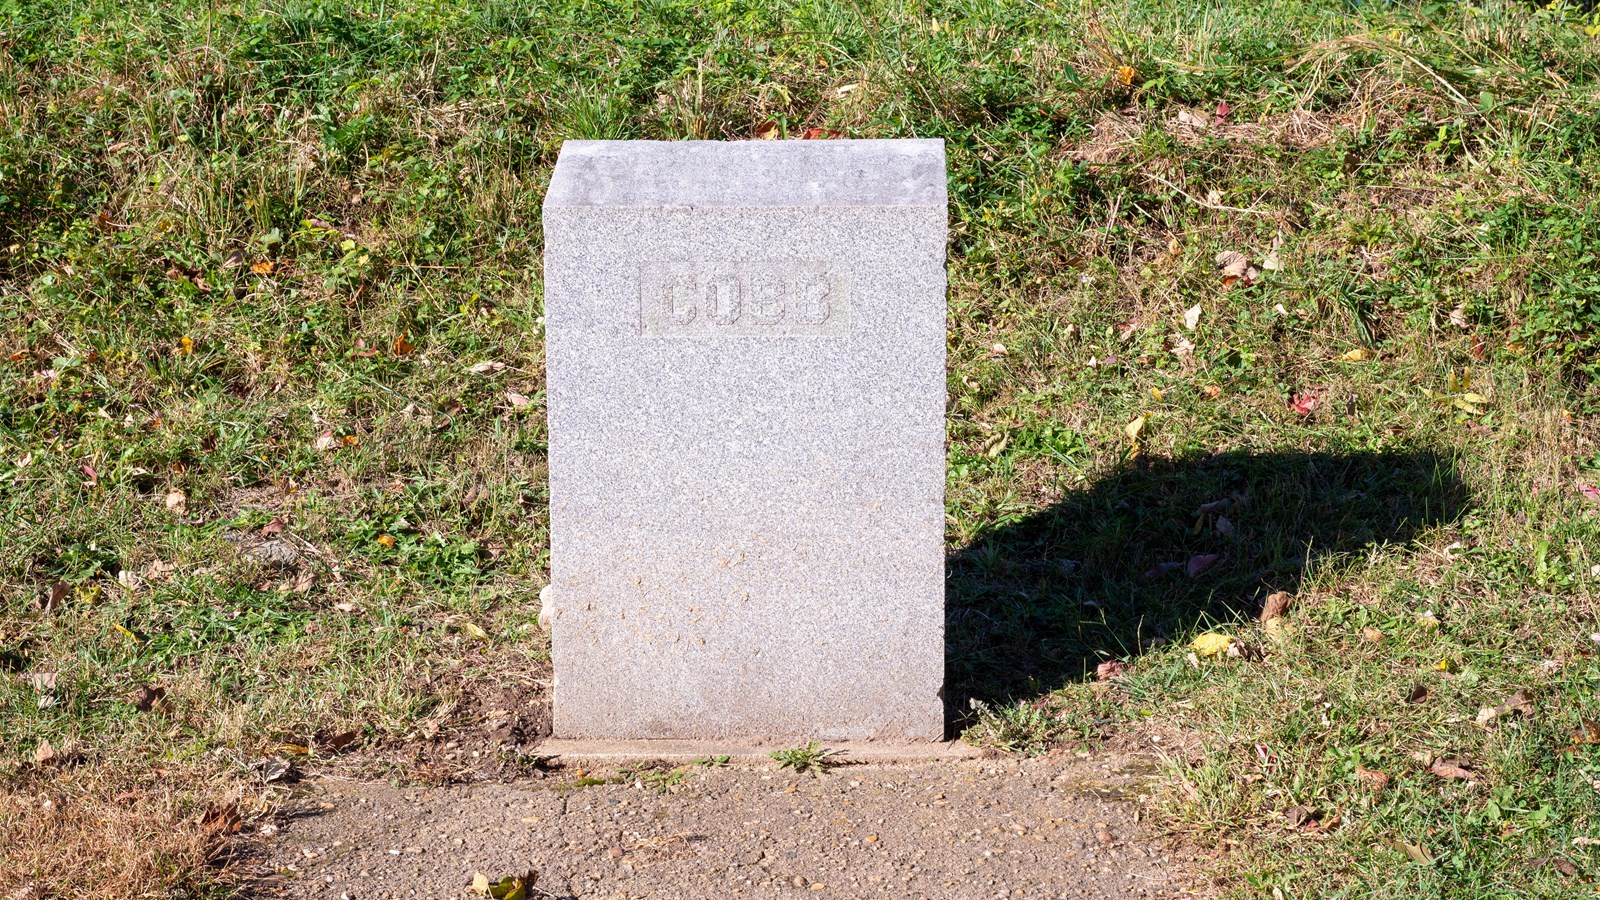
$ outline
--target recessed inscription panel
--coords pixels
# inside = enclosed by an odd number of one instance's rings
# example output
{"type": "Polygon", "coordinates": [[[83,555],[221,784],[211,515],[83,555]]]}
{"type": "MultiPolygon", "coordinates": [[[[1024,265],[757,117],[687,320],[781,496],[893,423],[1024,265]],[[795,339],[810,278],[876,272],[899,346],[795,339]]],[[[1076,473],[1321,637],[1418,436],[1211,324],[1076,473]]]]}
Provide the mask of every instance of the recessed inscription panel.
{"type": "Polygon", "coordinates": [[[821,261],[767,261],[715,262],[680,261],[642,263],[639,268],[639,308],[641,332],[646,335],[714,338],[724,336],[847,335],[851,330],[849,278],[839,267],[821,261]]]}

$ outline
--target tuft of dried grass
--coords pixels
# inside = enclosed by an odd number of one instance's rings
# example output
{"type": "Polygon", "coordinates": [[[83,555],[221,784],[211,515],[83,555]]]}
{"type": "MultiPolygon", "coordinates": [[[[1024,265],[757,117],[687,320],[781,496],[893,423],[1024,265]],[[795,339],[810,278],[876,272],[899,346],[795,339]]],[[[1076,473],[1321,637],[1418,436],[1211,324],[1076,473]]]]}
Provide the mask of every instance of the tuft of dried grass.
{"type": "Polygon", "coordinates": [[[68,771],[43,771],[0,788],[0,898],[38,900],[49,898],[137,898],[199,893],[226,886],[228,876],[219,865],[233,828],[217,827],[215,815],[207,822],[194,788],[182,788],[170,783],[133,784],[102,766],[86,766],[68,771]]]}

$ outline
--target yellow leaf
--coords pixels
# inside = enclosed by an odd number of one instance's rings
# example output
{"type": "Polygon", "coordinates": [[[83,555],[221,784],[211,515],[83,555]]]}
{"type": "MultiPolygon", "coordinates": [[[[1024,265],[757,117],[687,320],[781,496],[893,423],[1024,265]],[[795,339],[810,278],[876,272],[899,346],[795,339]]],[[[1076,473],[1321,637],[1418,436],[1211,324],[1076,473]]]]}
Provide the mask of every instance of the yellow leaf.
{"type": "Polygon", "coordinates": [[[114,623],[113,627],[119,632],[131,640],[135,643],[142,643],[143,639],[135,632],[119,624],[114,623]]]}
{"type": "Polygon", "coordinates": [[[193,353],[194,345],[194,341],[189,336],[182,336],[179,342],[179,353],[183,355],[189,355],[193,353]]]}
{"type": "Polygon", "coordinates": [[[253,274],[264,275],[271,274],[274,270],[274,263],[268,260],[263,260],[252,264],[250,268],[253,274]]]}
{"type": "Polygon", "coordinates": [[[1269,638],[1276,643],[1283,643],[1293,638],[1297,630],[1283,618],[1274,618],[1266,621],[1263,625],[1263,629],[1269,638]]]}
{"type": "Polygon", "coordinates": [[[1157,402],[1161,402],[1165,396],[1159,388],[1153,387],[1150,390],[1151,397],[1157,402]]]}
{"type": "Polygon", "coordinates": [[[1191,649],[1200,657],[1214,656],[1226,653],[1235,641],[1231,635],[1215,632],[1209,632],[1197,636],[1191,643],[1191,649]]]}
{"type": "Polygon", "coordinates": [[[1365,348],[1358,347],[1346,352],[1339,357],[1340,361],[1353,362],[1365,361],[1371,359],[1373,355],[1371,351],[1365,348]]]}
{"type": "Polygon", "coordinates": [[[1446,673],[1452,673],[1457,671],[1457,665],[1447,657],[1441,658],[1435,666],[1435,670],[1446,673]]]}
{"type": "Polygon", "coordinates": [[[1130,441],[1138,442],[1137,441],[1146,423],[1147,416],[1140,415],[1128,423],[1124,429],[1124,433],[1130,441]]]}
{"type": "Polygon", "coordinates": [[[1135,69],[1130,66],[1124,65],[1118,68],[1118,80],[1125,85],[1131,85],[1135,79],[1136,73],[1135,69]]]}
{"type": "Polygon", "coordinates": [[[527,900],[527,886],[532,880],[532,876],[526,877],[507,876],[492,882],[483,872],[475,873],[470,889],[475,893],[492,898],[492,900],[527,900]]]}
{"type": "Polygon", "coordinates": [[[377,537],[376,542],[387,548],[393,548],[396,544],[396,539],[391,535],[385,533],[377,537]]]}
{"type": "Polygon", "coordinates": [[[1476,405],[1484,405],[1490,402],[1487,396],[1477,393],[1468,392],[1463,395],[1461,399],[1468,403],[1476,405]]]}

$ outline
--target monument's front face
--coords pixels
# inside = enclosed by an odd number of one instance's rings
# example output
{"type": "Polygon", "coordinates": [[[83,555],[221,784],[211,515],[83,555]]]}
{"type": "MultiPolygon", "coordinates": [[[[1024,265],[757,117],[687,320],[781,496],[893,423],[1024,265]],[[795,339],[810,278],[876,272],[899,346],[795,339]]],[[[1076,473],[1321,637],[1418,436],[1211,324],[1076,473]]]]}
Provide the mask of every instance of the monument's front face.
{"type": "Polygon", "coordinates": [[[563,147],[544,206],[555,736],[568,738],[935,739],[942,738],[946,191],[943,147],[939,141],[693,142],[574,142],[563,147]]]}

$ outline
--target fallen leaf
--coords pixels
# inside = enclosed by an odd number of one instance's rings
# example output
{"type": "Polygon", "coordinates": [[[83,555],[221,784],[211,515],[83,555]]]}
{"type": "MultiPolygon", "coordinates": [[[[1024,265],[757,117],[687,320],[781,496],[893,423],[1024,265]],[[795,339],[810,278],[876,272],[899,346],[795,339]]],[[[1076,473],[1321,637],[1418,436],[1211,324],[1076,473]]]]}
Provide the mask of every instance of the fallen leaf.
{"type": "Polygon", "coordinates": [[[1431,864],[1434,860],[1433,854],[1425,846],[1404,842],[1400,842],[1404,852],[1412,861],[1425,864],[1431,864]]]}
{"type": "Polygon", "coordinates": [[[844,136],[841,132],[835,130],[816,127],[812,127],[804,130],[801,135],[801,140],[838,139],[844,136]]]}
{"type": "Polygon", "coordinates": [[[130,697],[129,701],[138,711],[146,713],[164,708],[166,693],[165,688],[146,685],[140,685],[130,697]]]}
{"type": "Polygon", "coordinates": [[[1469,327],[1464,304],[1458,306],[1450,311],[1448,315],[1448,319],[1451,324],[1459,328],[1464,329],[1469,327]]]}
{"type": "Polygon", "coordinates": [[[360,440],[359,436],[354,434],[346,434],[339,439],[342,446],[354,446],[358,444],[360,440]]]}
{"type": "Polygon", "coordinates": [[[48,612],[59,608],[71,593],[71,587],[66,582],[58,581],[50,586],[44,594],[41,604],[43,610],[48,612]]]}
{"type": "Polygon", "coordinates": [[[182,336],[179,341],[179,346],[178,353],[181,355],[191,355],[194,351],[194,341],[189,336],[182,336]]]}
{"type": "Polygon", "coordinates": [[[89,487],[94,487],[99,485],[99,479],[97,470],[88,465],[81,465],[78,470],[88,479],[82,484],[89,487]]]}
{"type": "Polygon", "coordinates": [[[1390,777],[1384,772],[1367,768],[1358,764],[1355,770],[1355,775],[1360,782],[1369,786],[1380,792],[1386,789],[1390,782],[1390,777]]]}
{"type": "Polygon", "coordinates": [[[273,262],[269,260],[262,260],[252,264],[250,268],[252,273],[259,275],[268,275],[273,273],[275,267],[273,262]]]}
{"type": "Polygon", "coordinates": [[[1383,640],[1384,634],[1378,629],[1365,626],[1362,630],[1362,634],[1365,640],[1372,643],[1379,643],[1383,640]]]}
{"type": "Polygon", "coordinates": [[[1282,643],[1294,637],[1296,630],[1283,618],[1274,618],[1266,621],[1263,625],[1263,629],[1269,638],[1277,643],[1282,643]]]}
{"type": "Polygon", "coordinates": [[[1137,74],[1134,67],[1123,65],[1118,68],[1117,75],[1118,81],[1124,85],[1131,86],[1137,74]]]}
{"type": "Polygon", "coordinates": [[[1202,313],[1202,308],[1201,304],[1196,304],[1185,311],[1183,319],[1186,329],[1190,330],[1194,330],[1197,326],[1202,313]]]}
{"type": "Polygon", "coordinates": [[[236,834],[242,829],[243,819],[238,803],[225,801],[213,804],[206,809],[201,818],[201,825],[204,830],[213,835],[229,835],[236,834]]]}
{"type": "Polygon", "coordinates": [[[1429,691],[1426,685],[1420,683],[1413,686],[1404,701],[1409,704],[1417,704],[1426,700],[1429,694],[1429,691]]]}
{"type": "Polygon", "coordinates": [[[245,256],[243,250],[235,250],[230,252],[224,260],[223,265],[223,269],[234,269],[244,264],[245,256]]]}
{"type": "Polygon", "coordinates": [[[1303,416],[1309,415],[1318,407],[1319,401],[1317,395],[1296,393],[1291,398],[1288,403],[1289,409],[1303,416]]]}
{"type": "Polygon", "coordinates": [[[185,492],[179,489],[174,489],[167,494],[165,498],[165,505],[168,511],[180,516],[185,515],[186,511],[186,496],[185,492]]]}
{"type": "Polygon", "coordinates": [[[445,618],[446,627],[451,627],[471,635],[481,640],[489,640],[489,634],[481,627],[463,615],[458,614],[445,618]]]}
{"type": "Polygon", "coordinates": [[[1214,525],[1214,529],[1220,536],[1227,537],[1232,537],[1236,532],[1236,528],[1232,521],[1225,516],[1219,516],[1214,525]]]}
{"type": "Polygon", "coordinates": [[[33,761],[35,765],[44,765],[52,763],[58,759],[58,754],[47,739],[43,739],[36,747],[33,756],[33,761]]]}
{"type": "Polygon", "coordinates": [[[1579,483],[1577,486],[1578,491],[1586,498],[1592,501],[1600,502],[1600,489],[1592,485],[1585,483],[1579,483]]]}
{"type": "Polygon", "coordinates": [[[1238,251],[1229,250],[1220,252],[1214,259],[1215,265],[1225,279],[1231,278],[1238,279],[1246,275],[1250,267],[1250,260],[1246,255],[1238,251]]]}
{"type": "Polygon", "coordinates": [[[1171,347],[1170,352],[1180,359],[1185,359],[1192,356],[1196,345],[1181,334],[1174,334],[1171,339],[1171,347]]]}
{"type": "Polygon", "coordinates": [[[1231,114],[1232,109],[1226,100],[1221,100],[1218,105],[1215,112],[1216,121],[1220,124],[1231,114]]]}
{"type": "Polygon", "coordinates": [[[1191,643],[1191,649],[1198,656],[1202,657],[1217,656],[1225,653],[1234,645],[1235,640],[1231,635],[1217,632],[1209,632],[1196,636],[1191,643]]]}
{"type": "Polygon", "coordinates": [[[527,408],[531,402],[528,396],[513,391],[507,391],[505,395],[507,402],[515,409],[519,410],[527,408]]]}
{"type": "Polygon", "coordinates": [[[1201,388],[1201,393],[1208,399],[1216,399],[1222,396],[1224,390],[1220,387],[1215,385],[1207,385],[1201,388]]]}
{"type": "Polygon", "coordinates": [[[1124,427],[1123,432],[1129,441],[1137,442],[1140,435],[1146,423],[1147,417],[1142,414],[1133,419],[1124,427]]]}
{"type": "Polygon", "coordinates": [[[263,783],[272,783],[282,781],[294,781],[295,773],[293,765],[290,761],[281,757],[273,757],[260,760],[255,767],[258,771],[263,783]]]}
{"type": "Polygon", "coordinates": [[[494,881],[481,872],[475,872],[470,888],[474,893],[491,898],[491,900],[528,900],[528,887],[537,880],[537,872],[531,872],[524,876],[506,876],[494,881]]]}
{"type": "Polygon", "coordinates": [[[1197,577],[1219,559],[1219,554],[1196,554],[1187,561],[1185,568],[1187,576],[1192,579],[1197,577]]]}
{"type": "Polygon", "coordinates": [[[1343,353],[1339,358],[1340,361],[1351,362],[1359,362],[1371,359],[1373,355],[1371,351],[1366,348],[1358,347],[1343,353]]]}
{"type": "Polygon", "coordinates": [[[1428,771],[1438,777],[1453,780],[1460,780],[1475,784],[1478,779],[1476,775],[1455,760],[1449,759],[1439,759],[1430,765],[1428,771]]]}
{"type": "Polygon", "coordinates": [[[337,449],[340,445],[339,439],[334,436],[331,430],[324,432],[317,437],[313,443],[313,448],[318,451],[327,452],[337,449]]]}
{"type": "Polygon", "coordinates": [[[1186,110],[1180,110],[1176,116],[1176,120],[1178,124],[1200,130],[1205,130],[1210,126],[1210,122],[1199,116],[1186,110]]]}
{"type": "Polygon", "coordinates": [[[1259,621],[1266,622],[1282,616],[1286,613],[1291,601],[1291,595],[1286,591],[1278,591],[1269,594],[1264,603],[1263,608],[1259,617],[1259,621]]]}
{"type": "Polygon", "coordinates": [[[755,130],[755,135],[757,139],[764,140],[777,140],[781,135],[780,129],[777,122],[770,120],[766,120],[758,125],[755,130]]]}
{"type": "Polygon", "coordinates": [[[486,374],[500,371],[506,368],[504,362],[494,361],[485,361],[473,365],[468,370],[474,374],[486,374]]]}
{"type": "Polygon", "coordinates": [[[361,736],[361,731],[357,729],[339,733],[321,740],[319,744],[322,749],[335,753],[340,752],[354,745],[361,736]]]}
{"type": "Polygon", "coordinates": [[[1457,665],[1450,659],[1447,657],[1440,659],[1434,667],[1435,670],[1443,673],[1450,674],[1457,671],[1457,665]]]}
{"type": "Polygon", "coordinates": [[[1125,663],[1115,660],[1099,663],[1096,669],[1095,675],[1097,680],[1104,681],[1112,680],[1125,674],[1126,668],[1125,663]]]}
{"type": "Polygon", "coordinates": [[[1299,828],[1315,821],[1315,812],[1312,808],[1302,805],[1294,805],[1284,811],[1284,815],[1292,827],[1299,828]]]}
{"type": "Polygon", "coordinates": [[[1555,869],[1562,875],[1566,877],[1577,877],[1580,873],[1578,867],[1568,860],[1558,857],[1541,857],[1530,860],[1530,866],[1537,868],[1548,866],[1555,869]]]}
{"type": "Polygon", "coordinates": [[[396,546],[397,541],[392,535],[386,534],[380,534],[375,541],[386,548],[392,548],[396,546]]]}
{"type": "Polygon", "coordinates": [[[41,692],[51,691],[55,689],[59,674],[55,672],[37,672],[35,673],[26,673],[21,676],[21,680],[36,691],[41,692]]]}
{"type": "Polygon", "coordinates": [[[409,339],[409,334],[405,333],[395,339],[393,346],[393,353],[397,356],[401,356],[408,355],[415,351],[416,347],[409,339]]]}

